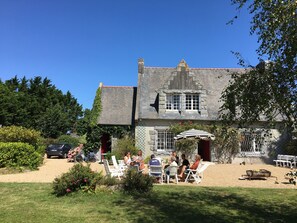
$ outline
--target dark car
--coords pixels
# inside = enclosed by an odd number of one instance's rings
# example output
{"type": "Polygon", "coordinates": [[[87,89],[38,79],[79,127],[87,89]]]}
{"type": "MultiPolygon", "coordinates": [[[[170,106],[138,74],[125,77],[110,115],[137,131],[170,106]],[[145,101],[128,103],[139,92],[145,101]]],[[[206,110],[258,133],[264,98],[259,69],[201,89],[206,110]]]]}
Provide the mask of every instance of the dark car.
{"type": "Polygon", "coordinates": [[[46,149],[47,158],[50,158],[52,156],[57,156],[63,158],[67,158],[67,155],[70,149],[71,149],[71,145],[69,144],[50,144],[46,149]]]}

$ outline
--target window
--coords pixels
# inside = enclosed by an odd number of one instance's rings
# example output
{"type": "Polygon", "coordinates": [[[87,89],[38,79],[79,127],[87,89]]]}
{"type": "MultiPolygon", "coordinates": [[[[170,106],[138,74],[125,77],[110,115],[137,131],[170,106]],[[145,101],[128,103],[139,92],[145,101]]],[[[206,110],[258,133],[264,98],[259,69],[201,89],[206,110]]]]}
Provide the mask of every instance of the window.
{"type": "Polygon", "coordinates": [[[242,133],[241,134],[241,152],[248,153],[260,153],[262,149],[263,145],[263,140],[260,132],[252,133],[248,132],[244,132],[242,133]]]}
{"type": "Polygon", "coordinates": [[[186,94],[186,110],[199,110],[199,95],[197,94],[186,94]]]}
{"type": "Polygon", "coordinates": [[[170,151],[174,149],[174,137],[173,133],[172,133],[167,130],[156,130],[158,131],[157,136],[157,150],[162,151],[170,151]]]}
{"type": "Polygon", "coordinates": [[[180,95],[178,94],[170,94],[166,95],[166,109],[169,110],[179,110],[180,108],[180,95]]]}

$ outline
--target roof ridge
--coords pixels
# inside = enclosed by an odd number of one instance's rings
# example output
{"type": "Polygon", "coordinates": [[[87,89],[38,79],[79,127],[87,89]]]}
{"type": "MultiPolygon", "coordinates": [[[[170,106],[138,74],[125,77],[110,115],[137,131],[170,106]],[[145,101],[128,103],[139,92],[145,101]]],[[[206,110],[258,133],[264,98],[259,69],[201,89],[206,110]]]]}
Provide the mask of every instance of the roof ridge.
{"type": "Polygon", "coordinates": [[[102,88],[134,88],[134,86],[104,86],[106,85],[102,86],[102,88]]]}
{"type": "MultiPolygon", "coordinates": [[[[223,70],[232,69],[236,70],[234,69],[238,69],[242,70],[247,68],[227,68],[229,67],[225,68],[220,67],[216,68],[193,68],[189,67],[190,70],[223,70]]],[[[155,69],[153,68],[162,69],[176,69],[176,67],[163,67],[153,66],[155,67],[150,66],[146,66],[143,68],[155,69]]]]}

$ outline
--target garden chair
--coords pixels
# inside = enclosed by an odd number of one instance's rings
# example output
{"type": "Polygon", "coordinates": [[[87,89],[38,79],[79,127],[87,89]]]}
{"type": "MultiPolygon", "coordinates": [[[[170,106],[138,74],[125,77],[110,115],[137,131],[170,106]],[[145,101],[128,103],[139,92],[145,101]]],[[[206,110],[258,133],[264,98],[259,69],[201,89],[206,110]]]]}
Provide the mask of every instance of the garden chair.
{"type": "Polygon", "coordinates": [[[199,184],[202,180],[203,176],[203,172],[206,170],[209,165],[214,164],[212,163],[200,163],[197,168],[196,170],[192,170],[190,169],[186,171],[188,171],[187,176],[185,180],[185,182],[189,182],[189,179],[190,181],[192,177],[196,183],[199,184]]]}
{"type": "Polygon", "coordinates": [[[162,165],[152,165],[150,166],[149,167],[149,175],[156,178],[160,178],[160,182],[163,183],[163,169],[162,165]]]}
{"type": "Polygon", "coordinates": [[[118,179],[122,179],[120,178],[124,175],[122,171],[119,171],[119,169],[114,169],[110,168],[108,161],[109,160],[104,159],[103,162],[104,167],[106,172],[106,175],[108,175],[112,177],[118,177],[118,179]]]}
{"type": "Polygon", "coordinates": [[[111,156],[113,165],[115,169],[119,170],[119,171],[124,173],[125,169],[125,166],[121,165],[119,165],[117,161],[115,156],[113,156],[115,155],[111,156]]]}
{"type": "Polygon", "coordinates": [[[166,175],[166,180],[168,185],[169,183],[170,178],[174,177],[176,181],[176,184],[178,184],[178,176],[177,172],[178,170],[178,166],[170,166],[167,168],[166,175]]]}

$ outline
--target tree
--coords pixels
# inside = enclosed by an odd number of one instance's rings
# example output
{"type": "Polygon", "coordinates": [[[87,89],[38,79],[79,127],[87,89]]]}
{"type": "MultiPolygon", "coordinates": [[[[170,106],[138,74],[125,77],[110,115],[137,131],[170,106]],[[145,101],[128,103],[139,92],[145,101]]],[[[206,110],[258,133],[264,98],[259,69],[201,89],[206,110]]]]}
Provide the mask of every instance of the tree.
{"type": "MultiPolygon", "coordinates": [[[[261,61],[259,65],[255,67],[249,66],[240,58],[239,63],[247,68],[245,73],[234,73],[228,86],[222,94],[222,98],[223,104],[221,108],[222,118],[232,122],[238,122],[242,125],[258,121],[262,116],[271,123],[281,117],[289,131],[292,131],[297,121],[297,21],[297,0],[256,0],[252,1],[246,0],[231,0],[232,3],[238,6],[238,10],[242,9],[246,6],[252,16],[250,32],[258,36],[259,47],[257,52],[261,61]],[[268,61],[263,61],[264,57],[268,61]]],[[[239,57],[239,52],[235,54],[239,57]]]]}
{"type": "Polygon", "coordinates": [[[42,132],[43,136],[53,137],[57,137],[61,134],[65,134],[67,130],[73,130],[79,117],[82,115],[82,106],[78,104],[77,100],[72,96],[70,92],[63,94],[61,90],[57,89],[48,78],[43,78],[38,76],[31,79],[27,79],[24,77],[19,80],[16,75],[15,77],[4,82],[0,81],[0,124],[4,126],[16,125],[29,128],[33,128],[42,132]]]}
{"type": "Polygon", "coordinates": [[[79,135],[83,135],[87,133],[89,125],[90,125],[91,111],[90,109],[85,109],[83,117],[82,117],[77,121],[76,130],[79,135]]]}

